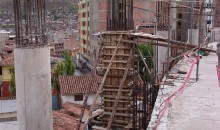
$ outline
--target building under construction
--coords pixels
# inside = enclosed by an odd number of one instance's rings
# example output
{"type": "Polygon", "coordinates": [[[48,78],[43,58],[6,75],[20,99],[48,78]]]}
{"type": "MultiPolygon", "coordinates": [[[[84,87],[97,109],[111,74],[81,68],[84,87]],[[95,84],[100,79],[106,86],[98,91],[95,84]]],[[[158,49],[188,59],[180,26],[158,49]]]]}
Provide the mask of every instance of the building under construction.
{"type": "MultiPolygon", "coordinates": [[[[162,78],[158,76],[158,64],[160,64],[158,58],[158,47],[164,47],[166,52],[163,56],[167,55],[167,62],[164,63],[162,77],[167,73],[170,69],[181,57],[181,55],[170,59],[172,52],[175,51],[175,57],[177,53],[182,53],[193,48],[195,49],[197,46],[190,44],[173,40],[169,36],[166,38],[160,36],[137,32],[133,31],[134,26],[133,15],[133,0],[108,0],[107,31],[103,32],[99,35],[100,40],[99,45],[100,45],[99,54],[97,60],[97,66],[95,67],[96,73],[104,78],[100,84],[100,85],[94,101],[90,109],[90,116],[88,121],[90,128],[101,130],[108,129],[106,130],[115,129],[147,129],[148,123],[150,122],[151,116],[157,96],[160,85],[168,83],[164,82],[160,82],[162,78]],[[141,44],[145,44],[154,48],[153,52],[148,54],[154,65],[150,65],[146,58],[138,47],[141,44]],[[100,95],[102,98],[102,104],[100,108],[104,112],[97,117],[91,117],[91,112],[93,112],[96,104],[96,100],[100,95]],[[140,71],[140,61],[144,67],[140,71]]],[[[171,30],[169,25],[171,4],[162,4],[161,2],[157,2],[158,11],[164,16],[156,15],[156,16],[160,17],[158,22],[161,27],[161,30],[170,32],[171,30]],[[167,11],[163,11],[164,8],[167,11]]],[[[201,50],[210,51],[209,49],[201,48],[201,50]]]]}
{"type": "MultiPolygon", "coordinates": [[[[99,52],[96,65],[94,69],[97,74],[103,78],[99,84],[99,88],[92,104],[87,122],[89,129],[102,130],[109,129],[120,130],[122,129],[133,130],[147,129],[154,107],[160,85],[169,84],[169,82],[162,82],[162,77],[171,78],[168,72],[177,61],[184,55],[181,55],[189,50],[195,50],[199,49],[205,51],[212,51],[212,50],[184,42],[175,41],[171,39],[170,12],[171,4],[165,4],[157,3],[157,12],[155,16],[159,19],[157,26],[161,26],[161,31],[168,31],[167,39],[158,35],[154,35],[147,33],[137,32],[134,30],[133,9],[133,0],[108,0],[107,21],[107,31],[103,32],[98,35],[100,39],[98,44],[100,45],[99,52]],[[102,104],[97,108],[102,110],[101,114],[94,116],[92,114],[96,108],[96,100],[100,95],[102,99],[102,104]],[[163,55],[167,57],[165,63],[160,63],[158,59],[159,47],[164,47],[165,50],[163,55]],[[147,58],[143,53],[139,47],[140,44],[146,44],[154,49],[147,48],[148,53],[147,58]],[[158,76],[159,64],[163,64],[162,76],[158,76]],[[173,50],[175,50],[175,55],[171,55],[173,50]],[[176,56],[177,52],[182,54],[176,56]],[[143,67],[140,67],[141,63],[143,67]]],[[[34,129],[48,130],[52,129],[51,109],[51,93],[50,89],[51,85],[50,81],[49,50],[47,43],[45,22],[46,13],[44,0],[41,1],[35,0],[33,5],[31,1],[25,0],[22,8],[20,0],[14,0],[16,28],[16,36],[17,49],[15,53],[16,77],[16,83],[18,87],[17,101],[22,104],[18,109],[19,129],[34,129]],[[23,64],[19,64],[19,61],[23,61],[23,64]]],[[[83,106],[82,112],[77,129],[79,130],[85,108],[83,106]]],[[[88,96],[83,103],[86,105],[88,96]]]]}

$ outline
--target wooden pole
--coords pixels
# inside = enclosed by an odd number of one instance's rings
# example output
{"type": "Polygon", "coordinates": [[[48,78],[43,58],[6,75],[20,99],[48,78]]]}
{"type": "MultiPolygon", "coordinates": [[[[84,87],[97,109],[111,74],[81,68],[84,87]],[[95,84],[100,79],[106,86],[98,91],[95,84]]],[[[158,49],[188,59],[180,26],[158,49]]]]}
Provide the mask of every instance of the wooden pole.
{"type": "MultiPolygon", "coordinates": [[[[76,130],[80,130],[81,125],[82,121],[85,111],[87,104],[87,103],[89,96],[89,91],[88,94],[87,92],[83,103],[83,107],[82,107],[80,116],[77,126],[76,130]]],[[[96,61],[95,66],[93,69],[93,77],[91,80],[90,78],[89,85],[90,83],[89,90],[91,90],[91,87],[94,82],[94,81],[96,77],[96,69],[99,62],[98,58],[98,54],[96,57],[96,61]]]]}
{"type": "Polygon", "coordinates": [[[130,52],[129,58],[127,64],[123,77],[121,82],[120,83],[120,84],[117,94],[114,104],[114,105],[111,116],[110,117],[107,128],[107,130],[110,130],[112,125],[113,119],[115,115],[117,107],[118,107],[118,102],[121,95],[122,89],[124,85],[126,79],[130,68],[131,60],[133,56],[132,57],[133,49],[131,49],[130,52]]]}
{"type": "Polygon", "coordinates": [[[92,112],[93,110],[99,95],[100,95],[100,93],[102,89],[108,74],[112,65],[114,59],[116,55],[117,51],[119,47],[120,41],[122,38],[122,34],[120,37],[119,43],[118,41],[117,47],[116,47],[112,57],[111,56],[111,60],[106,71],[101,83],[97,92],[93,101],[93,103],[90,108],[89,112],[89,116],[87,121],[86,124],[88,124],[88,122],[91,116],[92,116],[92,112]]]}
{"type": "MultiPolygon", "coordinates": [[[[199,39],[198,44],[198,57],[199,55],[201,46],[202,38],[202,15],[201,15],[203,11],[203,8],[204,4],[203,2],[200,8],[199,24],[199,37],[198,41],[199,39]]],[[[197,63],[196,77],[196,81],[200,80],[199,79],[199,59],[197,63]]]]}
{"type": "Polygon", "coordinates": [[[144,59],[144,58],[139,48],[137,48],[138,50],[139,55],[141,56],[141,60],[142,60],[145,66],[145,68],[146,68],[148,73],[151,74],[151,72],[145,60],[144,59]]]}

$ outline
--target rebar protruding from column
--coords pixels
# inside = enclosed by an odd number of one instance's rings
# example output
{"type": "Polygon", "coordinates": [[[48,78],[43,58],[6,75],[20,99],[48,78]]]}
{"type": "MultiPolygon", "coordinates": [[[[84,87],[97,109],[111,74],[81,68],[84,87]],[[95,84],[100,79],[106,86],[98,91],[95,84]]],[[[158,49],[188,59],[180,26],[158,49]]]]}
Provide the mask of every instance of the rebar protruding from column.
{"type": "Polygon", "coordinates": [[[43,46],[47,45],[46,25],[46,4],[45,0],[13,0],[14,4],[15,21],[16,35],[16,47],[19,48],[31,48],[36,47],[43,46]]]}

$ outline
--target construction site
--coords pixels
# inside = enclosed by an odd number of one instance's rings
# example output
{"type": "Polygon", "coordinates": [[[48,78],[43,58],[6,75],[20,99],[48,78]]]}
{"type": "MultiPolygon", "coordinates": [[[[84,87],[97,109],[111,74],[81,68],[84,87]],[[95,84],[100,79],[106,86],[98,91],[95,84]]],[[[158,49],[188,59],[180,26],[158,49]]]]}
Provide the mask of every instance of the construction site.
{"type": "MultiPolygon", "coordinates": [[[[79,10],[79,34],[79,53],[85,57],[88,55],[93,55],[93,61],[89,62],[91,70],[91,72],[85,75],[86,79],[82,80],[76,76],[63,76],[58,77],[60,86],[58,94],[60,94],[61,108],[65,108],[64,102],[70,102],[73,100],[80,105],[80,113],[74,123],[75,127],[67,129],[66,127],[55,129],[54,122],[57,122],[58,118],[54,119],[54,113],[52,109],[51,79],[54,75],[51,72],[51,48],[48,42],[47,13],[47,9],[46,0],[13,0],[15,25],[16,45],[14,52],[15,78],[16,88],[16,111],[17,125],[16,129],[23,130],[84,130],[178,130],[192,130],[196,129],[203,130],[216,130],[220,129],[220,119],[219,117],[220,109],[219,100],[220,90],[219,86],[220,82],[220,57],[219,53],[220,45],[220,38],[218,0],[178,0],[174,1],[168,0],[150,0],[145,5],[149,8],[138,7],[140,0],[103,0],[106,4],[99,4],[92,3],[92,0],[78,0],[79,10]],[[92,32],[96,24],[94,21],[99,17],[94,13],[98,11],[95,7],[99,9],[98,4],[101,8],[105,15],[100,18],[101,23],[100,26],[104,24],[105,29],[92,32]],[[148,13],[149,19],[141,20],[137,22],[136,17],[141,14],[137,10],[141,11],[144,15],[148,13]],[[92,50],[86,50],[86,47],[91,48],[92,44],[98,47],[92,50]],[[75,94],[74,99],[70,97],[70,91],[75,94]],[[74,85],[79,82],[84,82],[84,85],[74,85]],[[93,13],[88,16],[87,10],[93,13]],[[90,9],[82,9],[80,8],[90,7],[90,9]],[[81,39],[81,35],[88,37],[81,39]],[[81,15],[79,9],[83,10],[81,15]],[[80,94],[83,94],[81,101],[80,94]],[[84,25],[88,29],[83,29],[84,25]],[[88,26],[94,26],[89,29],[88,26]]],[[[61,123],[55,124],[61,127],[61,123]]],[[[63,113],[71,115],[70,112],[63,113]]]]}

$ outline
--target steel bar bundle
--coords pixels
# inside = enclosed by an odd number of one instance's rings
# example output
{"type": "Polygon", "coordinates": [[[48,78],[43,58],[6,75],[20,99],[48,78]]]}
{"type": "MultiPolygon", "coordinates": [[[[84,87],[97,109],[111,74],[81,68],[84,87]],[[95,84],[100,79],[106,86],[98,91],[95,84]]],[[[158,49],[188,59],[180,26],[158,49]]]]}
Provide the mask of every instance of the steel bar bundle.
{"type": "Polygon", "coordinates": [[[47,45],[46,25],[46,5],[45,0],[13,0],[14,4],[15,23],[16,29],[16,47],[20,48],[23,47],[32,47],[43,46],[47,45]]]}

